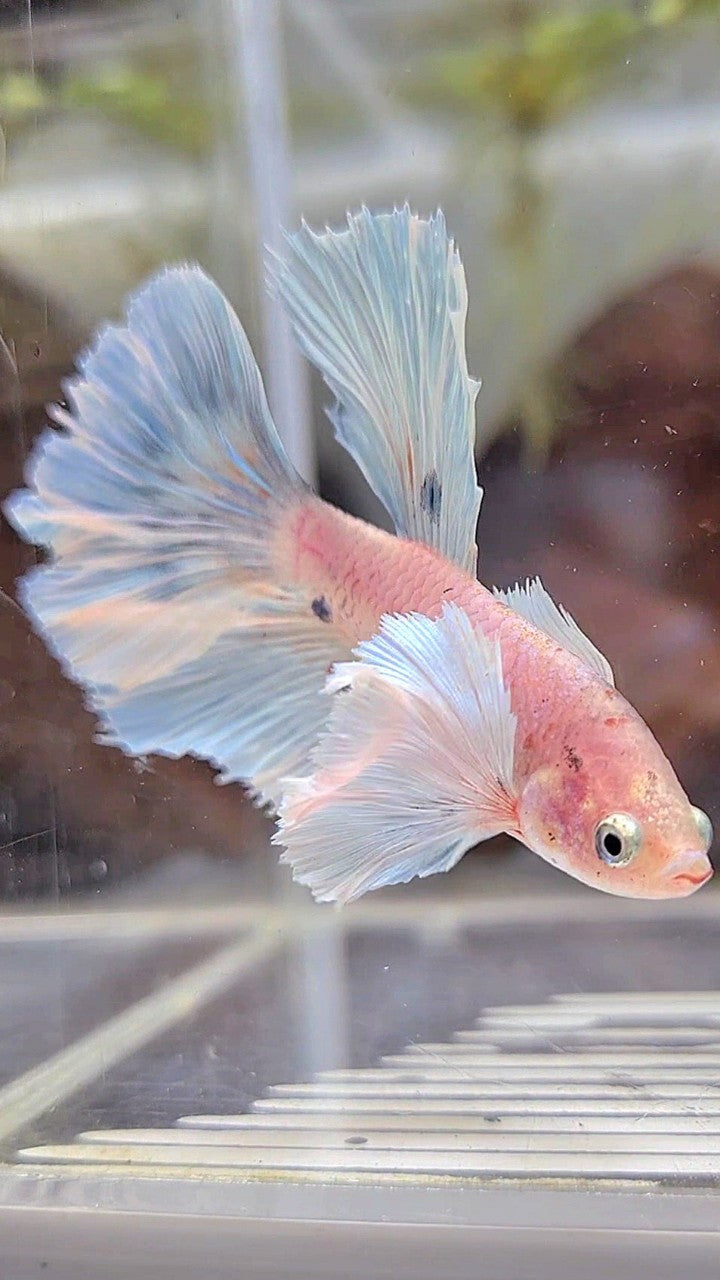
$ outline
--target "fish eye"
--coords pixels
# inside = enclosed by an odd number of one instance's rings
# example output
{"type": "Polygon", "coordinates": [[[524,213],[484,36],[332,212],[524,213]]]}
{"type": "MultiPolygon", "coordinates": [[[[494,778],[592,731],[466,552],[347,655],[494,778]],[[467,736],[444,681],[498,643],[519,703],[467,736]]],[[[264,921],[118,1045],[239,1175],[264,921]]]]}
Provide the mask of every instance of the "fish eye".
{"type": "Polygon", "coordinates": [[[691,806],[693,815],[697,826],[699,836],[705,847],[705,853],[709,850],[713,842],[714,835],[712,823],[706,813],[696,806],[691,806]]]}
{"type": "Polygon", "coordinates": [[[595,834],[595,846],[597,854],[606,864],[614,866],[627,865],[636,857],[642,847],[643,835],[641,826],[634,818],[625,814],[611,814],[598,824],[595,834]]]}

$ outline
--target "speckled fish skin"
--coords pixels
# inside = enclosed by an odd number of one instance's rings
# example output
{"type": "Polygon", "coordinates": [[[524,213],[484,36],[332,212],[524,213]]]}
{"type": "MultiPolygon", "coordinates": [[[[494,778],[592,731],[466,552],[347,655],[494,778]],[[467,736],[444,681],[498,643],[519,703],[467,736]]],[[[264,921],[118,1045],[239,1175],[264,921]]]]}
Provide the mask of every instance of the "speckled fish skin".
{"type": "Polygon", "coordinates": [[[323,614],[341,630],[352,647],[377,632],[383,615],[417,612],[436,619],[449,601],[459,606],[486,636],[499,638],[504,671],[517,720],[514,791],[510,818],[502,826],[549,862],[591,886],[619,896],[647,898],[681,897],[691,894],[713,874],[689,802],[669,762],[645,722],[622,695],[574,656],[499,600],[489,590],[432,548],[387,534],[313,497],[289,515],[277,546],[277,572],[290,563],[294,580],[303,584],[309,600],[323,601],[323,614]],[[604,865],[595,852],[593,832],[607,812],[635,814],[645,830],[646,849],[640,863],[622,867],[604,865]]]}
{"type": "Polygon", "coordinates": [[[345,902],[373,889],[449,870],[473,846],[504,831],[580,881],[611,893],[646,898],[685,896],[710,877],[708,817],[693,808],[651,732],[616,689],[610,664],[537,580],[500,591],[477,583],[475,533],[482,495],[474,463],[476,381],[468,374],[464,342],[467,296],[462,263],[440,212],[425,221],[406,208],[384,214],[360,210],[341,231],[317,234],[303,224],[271,269],[271,285],[286,308],[298,341],[334,395],[334,430],[386,507],[397,536],[374,529],[319,500],[297,475],[282,447],[246,335],[222,291],[196,266],[166,269],[132,296],[124,323],[101,331],[65,389],[67,406],[52,413],[61,430],[44,431],[26,468],[27,488],[10,497],[4,511],[21,535],[49,553],[19,584],[20,600],[70,677],[83,685],[106,742],[134,755],[191,753],[212,763],[221,782],[244,780],[259,802],[276,808],[281,858],[320,901],[345,902]]]}

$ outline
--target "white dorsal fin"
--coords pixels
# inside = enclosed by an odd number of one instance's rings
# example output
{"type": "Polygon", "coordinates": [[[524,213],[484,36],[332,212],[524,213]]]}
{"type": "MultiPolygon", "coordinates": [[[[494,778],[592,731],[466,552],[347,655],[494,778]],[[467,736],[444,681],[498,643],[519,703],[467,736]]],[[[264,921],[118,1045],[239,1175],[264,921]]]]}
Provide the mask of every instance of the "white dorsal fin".
{"type": "Polygon", "coordinates": [[[282,860],[291,864],[295,878],[310,887],[317,900],[345,902],[372,889],[449,869],[477,842],[515,826],[513,763],[516,722],[503,678],[499,646],[474,629],[466,614],[451,604],[437,621],[420,614],[385,617],[378,634],[355,650],[361,660],[338,665],[327,687],[336,694],[328,726],[312,756],[313,775],[287,783],[275,842],[287,847],[282,860]]]}
{"type": "Polygon", "coordinates": [[[474,404],[479,384],[468,376],[465,351],[467,299],[464,271],[441,212],[425,221],[406,208],[375,216],[366,209],[348,218],[348,230],[315,234],[307,225],[288,239],[287,258],[270,264],[271,282],[289,312],[299,343],[338,400],[331,416],[338,440],[349,450],[391,516],[399,535],[428,543],[474,575],[477,556],[475,534],[482,492],[477,484],[474,460],[475,421],[474,404]]]}
{"type": "Polygon", "coordinates": [[[583,661],[607,683],[614,686],[614,675],[609,662],[584,633],[566,610],[554,602],[538,577],[507,589],[494,588],[494,595],[568,651],[583,661]]]}

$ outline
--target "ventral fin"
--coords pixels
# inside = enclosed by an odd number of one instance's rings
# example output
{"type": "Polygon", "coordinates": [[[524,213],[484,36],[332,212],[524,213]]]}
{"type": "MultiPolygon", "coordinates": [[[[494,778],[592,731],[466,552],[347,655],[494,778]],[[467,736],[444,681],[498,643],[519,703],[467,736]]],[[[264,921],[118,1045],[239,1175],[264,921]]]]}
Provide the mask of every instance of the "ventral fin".
{"type": "Polygon", "coordinates": [[[494,588],[494,595],[565,649],[583,661],[593,671],[609,684],[615,686],[614,675],[609,662],[580,628],[569,613],[561,606],[557,605],[544,587],[540,579],[536,578],[506,589],[494,588]]]}
{"type": "Polygon", "coordinates": [[[327,686],[335,698],[328,725],[313,754],[311,776],[287,782],[275,843],[286,846],[282,860],[292,865],[294,877],[322,901],[347,901],[373,889],[450,869],[475,844],[516,825],[513,771],[516,720],[504,680],[499,646],[474,629],[465,612],[450,604],[436,621],[419,614],[385,617],[377,635],[357,648],[358,661],[338,665],[327,686]]]}
{"type": "Polygon", "coordinates": [[[349,450],[393,519],[397,534],[430,544],[473,575],[476,567],[475,533],[482,493],[477,484],[474,459],[475,419],[474,404],[479,385],[468,376],[465,349],[467,294],[463,267],[441,212],[424,221],[405,208],[388,213],[373,215],[366,208],[348,218],[347,230],[316,235],[307,225],[288,239],[285,259],[270,263],[271,282],[287,309],[303,351],[318,368],[338,402],[331,416],[338,440],[349,450]]]}

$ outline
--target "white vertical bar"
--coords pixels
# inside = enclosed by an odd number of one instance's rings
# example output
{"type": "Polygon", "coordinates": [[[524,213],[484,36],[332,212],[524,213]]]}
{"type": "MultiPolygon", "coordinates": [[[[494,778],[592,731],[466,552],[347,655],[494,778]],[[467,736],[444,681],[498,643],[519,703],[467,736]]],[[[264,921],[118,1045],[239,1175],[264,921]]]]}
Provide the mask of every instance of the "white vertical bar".
{"type": "Polygon", "coordinates": [[[339,918],[333,925],[321,931],[308,931],[296,936],[294,956],[296,967],[290,978],[295,1004],[295,1030],[302,1047],[303,1075],[311,1078],[327,1068],[345,1066],[349,1061],[349,1015],[347,997],[346,931],[339,918]]]}
{"type": "MultiPolygon", "coordinates": [[[[258,231],[258,252],[262,255],[264,247],[282,251],[282,228],[290,228],[294,222],[292,182],[283,67],[280,6],[277,0],[228,0],[232,84],[239,130],[247,127],[250,174],[258,231]]],[[[263,291],[262,302],[264,362],[270,406],[280,433],[292,461],[306,480],[314,480],[315,462],[310,426],[308,377],[288,321],[279,303],[263,291]]]]}

